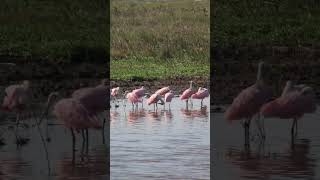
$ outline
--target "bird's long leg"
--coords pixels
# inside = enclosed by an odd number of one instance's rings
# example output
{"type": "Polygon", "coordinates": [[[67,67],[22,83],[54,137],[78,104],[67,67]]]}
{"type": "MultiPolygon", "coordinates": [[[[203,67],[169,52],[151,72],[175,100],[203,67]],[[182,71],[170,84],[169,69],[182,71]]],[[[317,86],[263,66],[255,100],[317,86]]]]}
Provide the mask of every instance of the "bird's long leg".
{"type": "Polygon", "coordinates": [[[171,109],[170,104],[171,106],[171,102],[169,102],[169,111],[171,109]]]}
{"type": "Polygon", "coordinates": [[[89,141],[89,135],[87,127],[85,130],[86,134],[86,141],[87,139],[86,148],[86,153],[88,153],[89,141]]]}
{"type": "Polygon", "coordinates": [[[141,105],[142,103],[142,109],[143,107],[143,97],[142,100],[141,105]]]}
{"type": "Polygon", "coordinates": [[[19,143],[20,139],[18,133],[19,124],[20,118],[20,113],[18,113],[16,117],[16,120],[15,133],[17,146],[19,143]]]}
{"type": "Polygon", "coordinates": [[[86,140],[85,135],[83,128],[81,131],[82,137],[83,142],[82,140],[82,146],[86,146],[85,145],[86,140]]]}
{"type": "Polygon", "coordinates": [[[203,106],[203,99],[201,99],[201,109],[203,106]]]}
{"type": "Polygon", "coordinates": [[[48,125],[49,121],[48,123],[48,117],[46,117],[46,141],[49,142],[51,141],[51,137],[50,139],[49,135],[48,125]]]}
{"type": "Polygon", "coordinates": [[[186,100],[186,108],[188,111],[188,100],[186,100]]]}
{"type": "Polygon", "coordinates": [[[70,128],[71,133],[72,137],[72,162],[74,165],[75,161],[75,146],[76,140],[74,132],[72,128],[70,128]]]}
{"type": "Polygon", "coordinates": [[[105,134],[104,130],[105,128],[106,118],[103,118],[103,122],[102,131],[102,139],[104,145],[105,143],[105,134]]]}
{"type": "Polygon", "coordinates": [[[298,132],[298,119],[296,119],[295,128],[295,136],[297,136],[298,132]]]}
{"type": "Polygon", "coordinates": [[[294,118],[293,121],[291,129],[291,135],[293,139],[294,137],[295,130],[296,122],[296,118],[294,118]]]}
{"type": "Polygon", "coordinates": [[[47,163],[48,169],[48,174],[49,176],[51,171],[50,167],[50,163],[49,154],[47,148],[46,143],[41,131],[40,124],[41,123],[36,122],[37,129],[43,145],[44,147],[44,151],[45,149],[47,163]]]}

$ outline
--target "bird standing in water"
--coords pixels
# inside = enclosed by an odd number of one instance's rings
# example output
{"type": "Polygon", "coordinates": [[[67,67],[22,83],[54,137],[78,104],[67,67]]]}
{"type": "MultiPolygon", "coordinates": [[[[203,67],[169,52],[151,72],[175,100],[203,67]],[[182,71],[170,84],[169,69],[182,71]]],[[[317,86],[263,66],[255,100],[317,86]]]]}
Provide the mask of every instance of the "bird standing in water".
{"type": "Polygon", "coordinates": [[[312,88],[305,85],[300,85],[294,86],[291,81],[287,81],[286,85],[283,91],[281,96],[274,100],[262,106],[261,111],[262,116],[267,118],[272,117],[276,117],[282,119],[293,119],[291,130],[292,141],[297,134],[297,126],[298,120],[302,118],[305,113],[312,113],[316,111],[316,107],[315,96],[314,92],[312,88]]]}
{"type": "Polygon", "coordinates": [[[196,93],[195,91],[194,82],[192,81],[190,81],[190,87],[184,91],[180,97],[181,100],[185,100],[186,102],[186,107],[188,110],[188,102],[190,98],[191,104],[192,104],[191,96],[195,93],[196,93]]]}
{"type": "MultiPolygon", "coordinates": [[[[259,113],[261,106],[270,100],[272,95],[270,89],[265,84],[262,78],[262,74],[264,62],[260,62],[258,66],[258,71],[257,76],[256,83],[249,87],[241,91],[233,101],[231,105],[228,108],[224,115],[225,119],[229,121],[240,120],[241,120],[245,119],[243,124],[245,135],[245,145],[249,145],[249,137],[250,133],[249,132],[251,119],[256,115],[259,113]]],[[[261,128],[259,127],[258,126],[260,133],[261,136],[264,140],[264,135],[261,128]]]]}
{"type": "Polygon", "coordinates": [[[208,89],[200,87],[196,93],[191,96],[192,99],[201,99],[201,107],[203,107],[203,99],[207,97],[209,97],[209,93],[208,89]]]}

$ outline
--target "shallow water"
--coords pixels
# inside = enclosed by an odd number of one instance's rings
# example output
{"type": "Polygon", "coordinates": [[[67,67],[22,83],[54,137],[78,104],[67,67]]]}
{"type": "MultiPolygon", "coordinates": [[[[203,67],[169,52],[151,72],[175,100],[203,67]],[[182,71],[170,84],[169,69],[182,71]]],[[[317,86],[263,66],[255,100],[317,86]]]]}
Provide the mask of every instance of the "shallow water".
{"type": "Polygon", "coordinates": [[[290,131],[292,120],[274,119],[265,119],[266,136],[266,140],[263,144],[257,137],[256,125],[252,123],[250,131],[251,135],[250,147],[245,149],[244,142],[244,133],[241,124],[237,122],[230,124],[223,118],[223,113],[211,113],[213,126],[212,132],[213,150],[213,177],[216,179],[236,179],[240,180],[255,179],[271,179],[284,180],[307,179],[320,179],[320,139],[319,126],[320,128],[319,117],[320,111],[318,106],[317,112],[313,114],[306,114],[298,123],[298,135],[294,143],[291,143],[291,136],[290,131]]]}
{"type": "MultiPolygon", "coordinates": [[[[15,138],[14,129],[16,116],[14,113],[0,112],[0,136],[4,141],[5,145],[0,145],[0,179],[21,179],[25,180],[66,179],[96,179],[109,179],[109,147],[102,142],[102,135],[101,131],[93,130],[89,130],[89,141],[88,152],[82,142],[81,132],[76,135],[76,150],[73,160],[72,141],[70,131],[63,126],[56,118],[50,116],[48,121],[50,125],[48,128],[49,136],[51,140],[47,145],[49,156],[50,167],[51,171],[49,177],[48,172],[47,160],[42,142],[36,127],[32,127],[35,123],[35,119],[39,120],[39,115],[44,107],[45,106],[38,105],[40,109],[32,110],[34,112],[38,115],[33,116],[29,115],[31,111],[25,112],[21,124],[27,124],[19,126],[19,136],[23,138],[27,138],[30,140],[25,144],[18,147],[15,142],[15,138]]],[[[42,123],[41,127],[41,131],[44,137],[45,135],[45,123],[42,123]]],[[[47,102],[44,98],[41,102],[47,102]]],[[[105,116],[106,118],[108,113],[107,112],[105,116]]]]}
{"type": "Polygon", "coordinates": [[[193,108],[185,109],[185,103],[180,101],[178,98],[173,98],[170,112],[167,104],[166,111],[161,104],[156,112],[153,107],[145,104],[142,109],[140,105],[139,110],[132,110],[131,104],[123,108],[121,102],[119,108],[115,109],[113,103],[110,112],[111,121],[110,124],[110,137],[111,179],[137,179],[141,180],[146,179],[181,179],[185,180],[190,179],[209,179],[210,171],[210,129],[209,98],[203,101],[207,108],[200,109],[200,101],[194,101],[193,108]]]}

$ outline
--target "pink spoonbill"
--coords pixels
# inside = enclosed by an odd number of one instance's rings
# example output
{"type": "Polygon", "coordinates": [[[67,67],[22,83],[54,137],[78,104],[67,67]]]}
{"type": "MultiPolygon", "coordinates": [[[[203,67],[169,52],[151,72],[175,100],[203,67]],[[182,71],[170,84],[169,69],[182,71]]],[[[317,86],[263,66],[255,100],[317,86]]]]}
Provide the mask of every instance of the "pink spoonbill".
{"type": "Polygon", "coordinates": [[[291,136],[293,141],[293,137],[297,135],[297,126],[298,120],[302,118],[305,113],[312,113],[316,111],[315,95],[313,91],[310,87],[303,85],[294,86],[291,81],[287,81],[286,85],[281,96],[274,100],[262,106],[261,111],[261,115],[266,118],[272,117],[276,117],[282,119],[293,119],[291,130],[291,136]]]}
{"type": "MultiPolygon", "coordinates": [[[[79,99],[73,98],[66,98],[58,101],[54,106],[53,114],[63,123],[66,128],[70,129],[70,130],[72,137],[72,143],[73,155],[75,151],[75,147],[76,139],[74,130],[78,132],[81,130],[86,130],[87,132],[88,128],[90,128],[101,129],[103,126],[97,117],[96,114],[93,113],[82,104],[79,99]]],[[[88,142],[88,133],[86,138],[88,142]]]]}
{"type": "Polygon", "coordinates": [[[190,87],[184,91],[180,97],[181,100],[186,100],[186,108],[188,108],[188,102],[189,98],[192,104],[192,100],[190,99],[192,95],[192,94],[196,93],[195,90],[194,86],[194,82],[192,81],[190,81],[190,87]]]}
{"type": "Polygon", "coordinates": [[[160,104],[163,105],[165,104],[163,100],[160,95],[156,94],[152,94],[148,99],[147,102],[148,105],[153,104],[154,104],[154,109],[157,108],[157,105],[160,100],[160,104]]]}
{"type": "Polygon", "coordinates": [[[161,96],[163,96],[170,91],[170,87],[168,86],[166,87],[164,87],[156,91],[155,94],[157,94],[161,96]]]}
{"type": "Polygon", "coordinates": [[[166,93],[164,97],[164,101],[165,103],[169,103],[169,108],[170,110],[170,105],[172,100],[174,96],[174,94],[170,89],[170,91],[166,93]]]}
{"type": "Polygon", "coordinates": [[[208,89],[200,87],[196,93],[191,96],[192,99],[201,99],[201,107],[203,107],[203,99],[207,97],[209,97],[209,93],[208,89]]]}
{"type": "MultiPolygon", "coordinates": [[[[250,123],[252,118],[259,113],[261,106],[266,103],[271,99],[272,93],[271,95],[271,90],[267,87],[263,81],[262,76],[262,70],[264,63],[260,62],[258,66],[258,71],[257,76],[256,83],[249,87],[241,91],[238,95],[233,101],[231,105],[229,106],[224,115],[226,120],[230,121],[246,119],[245,120],[243,124],[245,135],[245,144],[249,146],[249,133],[250,123]]],[[[264,134],[263,136],[260,126],[259,128],[261,137],[264,138],[264,134]]]]}
{"type": "MultiPolygon", "coordinates": [[[[119,95],[119,91],[120,87],[114,87],[116,88],[112,88],[111,91],[111,97],[113,98],[113,102],[115,102],[115,100],[118,102],[117,96],[119,95]]],[[[115,106],[116,107],[118,107],[117,103],[115,106]]]]}

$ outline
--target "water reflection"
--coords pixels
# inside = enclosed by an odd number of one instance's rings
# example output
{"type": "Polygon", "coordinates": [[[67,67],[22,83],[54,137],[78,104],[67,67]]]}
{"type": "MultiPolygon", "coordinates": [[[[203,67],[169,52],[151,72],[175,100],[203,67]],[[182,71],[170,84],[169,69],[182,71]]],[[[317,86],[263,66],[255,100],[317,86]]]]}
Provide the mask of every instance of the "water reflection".
{"type": "Polygon", "coordinates": [[[11,158],[2,157],[0,161],[0,179],[4,178],[9,179],[23,178],[27,173],[29,170],[30,172],[30,164],[19,157],[15,157],[11,158]]]}
{"type": "Polygon", "coordinates": [[[207,118],[208,116],[207,106],[205,106],[199,109],[180,109],[181,112],[184,116],[185,117],[193,119],[196,118],[207,118]]]}
{"type": "Polygon", "coordinates": [[[58,162],[57,163],[57,175],[59,180],[72,179],[78,180],[91,178],[96,179],[99,177],[102,179],[104,179],[109,176],[109,171],[106,166],[109,162],[108,155],[107,156],[105,149],[104,151],[102,146],[100,149],[95,149],[90,153],[92,154],[82,154],[82,153],[78,155],[77,159],[81,159],[77,163],[73,164],[71,158],[70,160],[68,155],[66,155],[58,162]]]}
{"type": "Polygon", "coordinates": [[[272,177],[300,178],[305,179],[312,179],[315,174],[314,170],[316,161],[315,159],[311,158],[310,149],[310,140],[306,139],[300,139],[295,142],[294,146],[289,144],[283,152],[266,152],[264,144],[260,143],[257,149],[253,151],[250,147],[245,147],[240,150],[234,148],[230,148],[226,154],[227,159],[241,170],[240,175],[241,177],[253,179],[268,179],[272,177]]]}
{"type": "MultiPolygon", "coordinates": [[[[209,142],[210,126],[209,115],[206,108],[195,107],[187,110],[180,110],[180,107],[185,107],[185,103],[177,98],[173,98],[170,110],[167,106],[166,110],[161,106],[156,110],[151,106],[145,104],[137,110],[127,109],[120,107],[111,109],[112,124],[110,129],[111,133],[111,163],[111,179],[127,179],[127,177],[134,179],[146,180],[153,179],[157,180],[164,179],[209,179],[210,161],[209,163],[210,153],[210,140],[209,142]],[[190,121],[190,119],[198,119],[201,121],[190,121]],[[186,113],[190,115],[187,116],[183,115],[186,113]]],[[[205,100],[204,104],[209,105],[209,100],[205,100]]]]}

